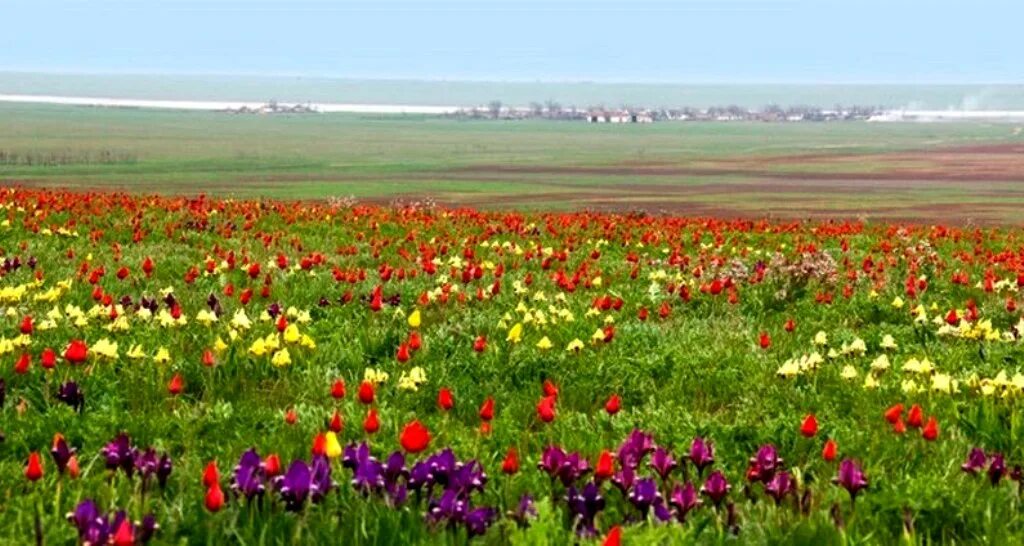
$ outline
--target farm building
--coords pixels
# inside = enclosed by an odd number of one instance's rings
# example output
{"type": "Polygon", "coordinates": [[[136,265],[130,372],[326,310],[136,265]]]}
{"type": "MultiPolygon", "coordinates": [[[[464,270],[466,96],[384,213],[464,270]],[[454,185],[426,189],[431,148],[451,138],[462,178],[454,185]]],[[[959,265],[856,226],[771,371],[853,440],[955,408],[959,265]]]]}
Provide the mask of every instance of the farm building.
{"type": "Polygon", "coordinates": [[[587,114],[586,119],[589,123],[653,123],[654,119],[652,114],[647,111],[632,112],[630,111],[623,110],[614,112],[604,111],[592,111],[587,114]]]}

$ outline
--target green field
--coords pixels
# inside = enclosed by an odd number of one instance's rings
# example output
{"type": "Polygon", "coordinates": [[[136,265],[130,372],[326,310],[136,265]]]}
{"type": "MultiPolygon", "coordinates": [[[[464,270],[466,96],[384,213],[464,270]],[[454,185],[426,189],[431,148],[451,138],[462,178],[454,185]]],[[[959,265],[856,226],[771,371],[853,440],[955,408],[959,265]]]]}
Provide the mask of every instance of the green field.
{"type": "Polygon", "coordinates": [[[0,104],[0,180],[2,184],[121,189],[149,192],[204,192],[235,196],[264,196],[318,199],[349,196],[376,201],[430,198],[446,204],[482,207],[636,209],[697,214],[804,216],[825,213],[841,217],[927,218],[927,206],[967,207],[962,213],[977,220],[1012,221],[1024,197],[1018,190],[1024,174],[1016,154],[982,154],[952,161],[953,166],[978,165],[950,180],[950,165],[933,162],[931,152],[987,144],[1024,143],[1016,127],[1004,124],[868,124],[661,123],[648,126],[602,126],[571,122],[531,121],[468,121],[412,116],[313,115],[303,116],[250,116],[215,113],[0,104]],[[884,175],[894,169],[925,171],[922,175],[884,175]],[[999,172],[972,173],[998,159],[999,172]],[[902,151],[913,151],[916,156],[894,158],[902,151]]]}

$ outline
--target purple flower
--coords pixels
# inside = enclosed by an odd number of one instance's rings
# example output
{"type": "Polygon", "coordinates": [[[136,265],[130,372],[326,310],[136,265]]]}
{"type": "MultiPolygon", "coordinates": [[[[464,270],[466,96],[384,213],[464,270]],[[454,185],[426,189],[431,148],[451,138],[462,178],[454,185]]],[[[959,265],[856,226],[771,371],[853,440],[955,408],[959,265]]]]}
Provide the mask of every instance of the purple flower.
{"type": "Polygon", "coordinates": [[[590,470],[589,462],[577,452],[574,452],[565,456],[562,460],[557,470],[557,476],[561,481],[563,485],[567,487],[588,473],[590,470]]]}
{"type": "Polygon", "coordinates": [[[620,447],[618,454],[618,460],[621,466],[636,469],[646,455],[655,449],[652,435],[645,433],[638,429],[634,429],[620,447]]]}
{"type": "Polygon", "coordinates": [[[310,497],[313,502],[318,502],[326,496],[336,484],[331,478],[331,469],[329,461],[327,457],[323,455],[313,455],[310,467],[311,471],[310,490],[310,497]]]}
{"type": "Polygon", "coordinates": [[[628,495],[628,499],[642,514],[646,515],[651,506],[661,501],[661,496],[658,490],[657,484],[654,479],[646,478],[637,481],[628,495]]]}
{"type": "Polygon", "coordinates": [[[466,510],[466,502],[458,497],[460,496],[454,490],[445,490],[439,498],[430,500],[427,516],[428,521],[434,524],[444,522],[456,523],[463,520],[466,510]]]}
{"type": "Polygon", "coordinates": [[[151,447],[144,451],[135,450],[134,463],[135,469],[138,471],[144,481],[156,473],[159,463],[159,459],[155,450],[151,447]]]}
{"type": "Polygon", "coordinates": [[[701,501],[694,486],[691,482],[688,482],[682,486],[677,485],[674,489],[669,500],[670,505],[674,507],[676,511],[676,515],[679,521],[683,522],[689,512],[700,505],[701,501]]]}
{"type": "Polygon", "coordinates": [[[991,462],[988,469],[988,476],[993,486],[997,485],[1006,473],[1007,469],[1005,463],[1004,456],[998,452],[991,455],[991,462]]]}
{"type": "Polygon", "coordinates": [[[752,479],[757,479],[767,484],[773,477],[777,468],[783,461],[778,456],[777,449],[772,444],[766,444],[759,449],[755,456],[750,459],[751,467],[751,472],[747,475],[752,479]]]}
{"type": "Polygon", "coordinates": [[[538,516],[533,499],[529,494],[522,494],[515,510],[508,513],[508,516],[516,522],[520,527],[524,527],[528,525],[530,520],[534,519],[538,516]]]}
{"type": "Polygon", "coordinates": [[[71,407],[76,411],[81,412],[84,406],[84,394],[74,381],[68,381],[59,386],[56,398],[71,407]]]}
{"type": "Polygon", "coordinates": [[[297,511],[301,509],[310,492],[311,475],[309,466],[303,460],[295,460],[289,467],[284,476],[279,476],[276,482],[278,485],[277,489],[288,510],[297,511]]]}
{"type": "Polygon", "coordinates": [[[74,525],[78,532],[80,540],[84,542],[91,533],[92,538],[100,541],[96,542],[89,541],[95,544],[106,544],[108,532],[106,519],[101,517],[95,503],[90,499],[86,499],[78,504],[74,512],[67,514],[67,518],[72,525],[74,525]],[[95,530],[94,527],[100,527],[95,530]]]}
{"type": "Polygon", "coordinates": [[[572,485],[567,492],[567,498],[574,527],[578,535],[586,537],[596,536],[597,532],[595,524],[595,517],[605,506],[605,500],[601,494],[598,485],[593,482],[588,482],[580,492],[572,485]]]}
{"type": "Polygon", "coordinates": [[[731,487],[724,475],[721,471],[715,470],[709,476],[701,488],[701,493],[707,495],[717,507],[730,491],[731,487]]]}
{"type": "Polygon", "coordinates": [[[567,454],[560,447],[554,446],[548,446],[543,450],[541,459],[538,463],[538,468],[548,474],[554,479],[557,475],[559,470],[567,454]]]}
{"type": "Polygon", "coordinates": [[[167,453],[164,453],[160,459],[156,472],[158,482],[161,488],[165,488],[168,479],[172,472],[173,468],[172,460],[167,453]]]}
{"type": "Polygon", "coordinates": [[[234,482],[231,487],[237,492],[250,500],[256,496],[264,494],[265,488],[264,482],[265,476],[261,458],[254,448],[245,452],[241,457],[238,464],[234,469],[234,482]]]}
{"type": "Polygon", "coordinates": [[[868,481],[857,463],[850,459],[845,459],[840,463],[837,476],[833,478],[833,482],[845,488],[849,493],[851,497],[851,501],[855,500],[858,493],[863,489],[868,488],[868,481]]]}
{"type": "Polygon", "coordinates": [[[987,456],[981,448],[976,447],[971,449],[966,462],[961,465],[961,469],[966,472],[971,474],[975,474],[983,469],[987,463],[987,456]]]}
{"type": "Polygon", "coordinates": [[[625,466],[613,475],[611,482],[625,495],[632,489],[632,488],[636,479],[635,471],[631,467],[625,466]]]}
{"type": "Polygon", "coordinates": [[[465,515],[464,520],[467,531],[469,537],[484,535],[497,518],[497,512],[494,508],[488,507],[481,507],[468,511],[465,515]]]}
{"type": "Polygon", "coordinates": [[[697,467],[699,473],[702,473],[704,468],[708,466],[714,462],[714,452],[712,442],[706,442],[702,437],[695,437],[691,445],[689,457],[691,462],[697,467]]]}
{"type": "Polygon", "coordinates": [[[71,457],[75,453],[75,449],[69,447],[63,436],[57,436],[51,449],[51,454],[55,464],[57,466],[59,473],[63,474],[71,457]]]}
{"type": "Polygon", "coordinates": [[[105,460],[106,468],[112,470],[122,469],[130,478],[133,473],[135,466],[135,456],[136,450],[131,447],[130,440],[127,434],[121,432],[114,440],[110,442],[100,451],[105,460]]]}
{"type": "Polygon", "coordinates": [[[774,474],[771,480],[765,484],[765,492],[775,500],[777,505],[781,503],[782,499],[794,491],[794,483],[790,474],[786,471],[781,471],[774,474]]]}
{"type": "Polygon", "coordinates": [[[652,454],[650,464],[651,468],[655,470],[661,478],[663,480],[667,479],[668,475],[679,465],[668,450],[661,447],[657,447],[652,454]]]}

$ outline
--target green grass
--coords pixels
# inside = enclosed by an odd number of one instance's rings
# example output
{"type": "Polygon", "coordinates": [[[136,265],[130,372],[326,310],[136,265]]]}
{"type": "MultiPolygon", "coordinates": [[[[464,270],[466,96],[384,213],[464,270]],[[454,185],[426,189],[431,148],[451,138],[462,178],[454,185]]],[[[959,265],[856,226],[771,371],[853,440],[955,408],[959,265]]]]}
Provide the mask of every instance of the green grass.
{"type": "MultiPolygon", "coordinates": [[[[928,149],[979,143],[1021,142],[1008,124],[878,124],[660,123],[648,126],[603,126],[574,122],[524,121],[518,122],[464,121],[417,116],[314,115],[310,116],[242,116],[213,113],[52,106],[0,105],[0,150],[11,154],[65,157],[62,165],[0,165],[0,181],[9,184],[26,184],[80,188],[111,188],[164,193],[204,191],[225,196],[273,196],[312,199],[351,195],[370,200],[431,197],[445,203],[481,206],[585,207],[596,192],[615,192],[602,198],[608,203],[656,210],[660,199],[642,186],[658,185],[665,202],[686,201],[693,190],[728,182],[754,186],[779,183],[744,174],[694,175],[671,171],[713,165],[724,170],[735,166],[778,173],[821,174],[827,178],[806,185],[810,203],[827,200],[837,207],[856,208],[863,201],[856,187],[841,184],[838,192],[826,176],[833,173],[881,172],[891,167],[883,155],[892,151],[928,149]],[[614,168],[621,167],[660,167],[668,172],[603,173],[543,172],[545,168],[614,168]],[[873,155],[871,161],[809,162],[778,157],[807,154],[873,155]],[[101,164],[88,161],[105,152],[131,160],[101,164]]],[[[747,202],[723,192],[712,192],[700,200],[726,213],[748,214],[761,203],[779,213],[804,214],[787,194],[774,195],[767,187],[760,202],[747,202]]],[[[892,189],[925,204],[939,196],[964,201],[972,194],[968,184],[938,185],[934,189],[896,184],[892,189]]]]}

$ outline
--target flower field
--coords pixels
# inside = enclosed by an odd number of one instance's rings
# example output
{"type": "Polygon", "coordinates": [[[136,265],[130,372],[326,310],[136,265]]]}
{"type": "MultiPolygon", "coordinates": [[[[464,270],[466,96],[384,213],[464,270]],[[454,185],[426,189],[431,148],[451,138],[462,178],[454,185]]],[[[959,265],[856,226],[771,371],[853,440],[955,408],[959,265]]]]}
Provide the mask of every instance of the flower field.
{"type": "Polygon", "coordinates": [[[616,214],[483,212],[472,210],[3,189],[0,193],[0,379],[0,542],[63,544],[631,544],[750,543],[761,544],[1020,543],[1024,538],[1021,502],[1024,426],[1022,422],[1024,235],[1019,229],[916,225],[739,221],[616,214]]]}

